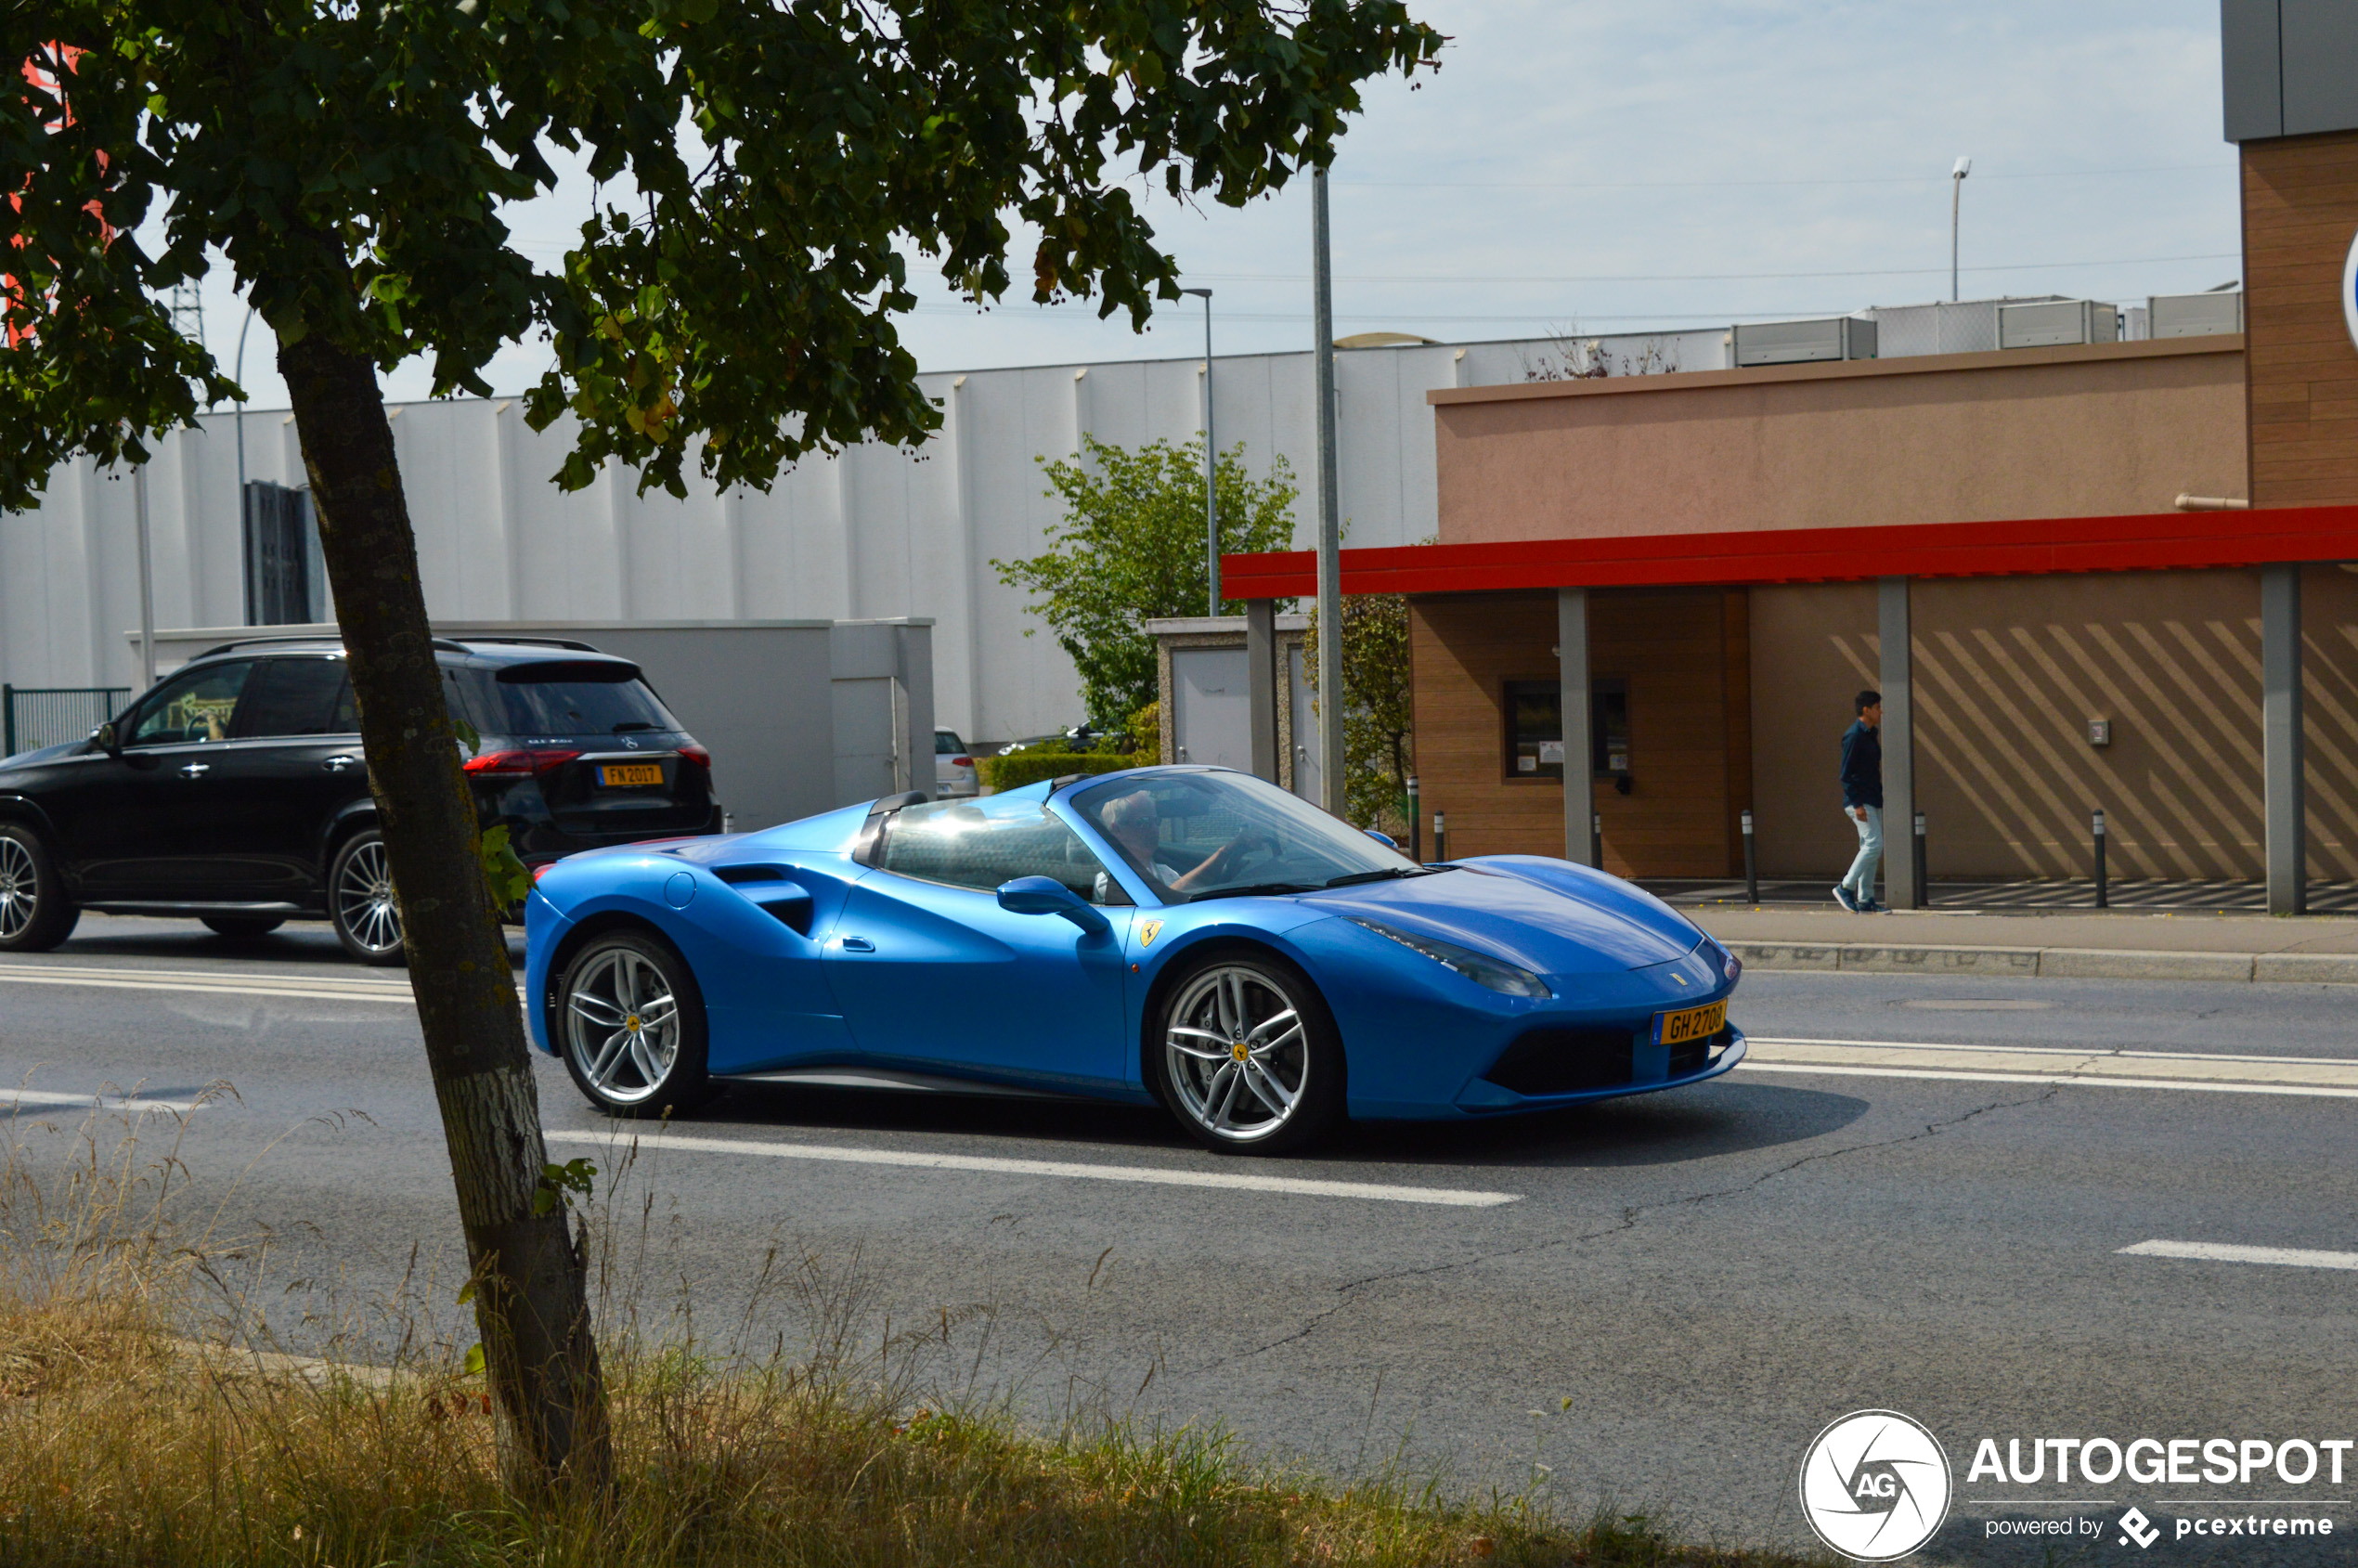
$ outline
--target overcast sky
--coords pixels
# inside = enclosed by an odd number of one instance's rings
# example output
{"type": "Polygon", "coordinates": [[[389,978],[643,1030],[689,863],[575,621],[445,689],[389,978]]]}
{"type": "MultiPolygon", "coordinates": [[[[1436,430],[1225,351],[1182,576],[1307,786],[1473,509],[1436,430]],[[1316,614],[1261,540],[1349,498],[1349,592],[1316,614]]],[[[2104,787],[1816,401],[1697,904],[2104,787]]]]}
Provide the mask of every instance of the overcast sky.
{"type": "MultiPolygon", "coordinates": [[[[1963,192],[1963,295],[2055,293],[2126,302],[2210,288],[2238,274],[2234,149],[2221,139],[2218,0],[1985,0],[1978,6],[1813,0],[1409,0],[1413,10],[1452,37],[1439,74],[1378,84],[1341,146],[1331,194],[1338,333],[1395,329],[1450,342],[1825,314],[1948,297],[1951,163],[1962,153],[1975,161],[1963,192]]],[[[1198,212],[1149,198],[1146,209],[1193,282],[1215,289],[1216,350],[1225,354],[1309,345],[1309,185],[1246,209],[1198,212]]],[[[1191,299],[1140,336],[1082,304],[1046,310],[1015,300],[980,314],[920,270],[925,302],[901,330],[924,369],[951,369],[1199,354],[1202,307],[1191,299]]],[[[528,253],[552,267],[587,206],[587,182],[574,183],[510,218],[528,253]]],[[[207,283],[206,336],[226,362],[245,315],[223,268],[207,283]]],[[[254,323],[243,378],[256,408],[286,406],[267,329],[254,323]]],[[[497,390],[511,395],[538,379],[547,351],[519,344],[492,368],[497,390]]],[[[387,379],[394,398],[424,396],[427,373],[416,361],[387,379]]]]}

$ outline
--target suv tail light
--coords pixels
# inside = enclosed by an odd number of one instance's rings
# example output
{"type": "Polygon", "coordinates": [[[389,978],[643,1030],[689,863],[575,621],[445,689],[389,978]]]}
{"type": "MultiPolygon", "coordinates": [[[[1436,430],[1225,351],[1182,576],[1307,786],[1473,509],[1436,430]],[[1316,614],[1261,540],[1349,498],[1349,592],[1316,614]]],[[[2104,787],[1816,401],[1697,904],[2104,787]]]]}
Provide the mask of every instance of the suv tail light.
{"type": "Polygon", "coordinates": [[[709,771],[711,765],[711,757],[708,749],[691,742],[681,744],[675,748],[679,755],[709,771]]]}
{"type": "Polygon", "coordinates": [[[522,777],[546,773],[582,755],[577,749],[553,749],[527,750],[519,749],[482,753],[462,762],[462,770],[471,776],[522,777]]]}

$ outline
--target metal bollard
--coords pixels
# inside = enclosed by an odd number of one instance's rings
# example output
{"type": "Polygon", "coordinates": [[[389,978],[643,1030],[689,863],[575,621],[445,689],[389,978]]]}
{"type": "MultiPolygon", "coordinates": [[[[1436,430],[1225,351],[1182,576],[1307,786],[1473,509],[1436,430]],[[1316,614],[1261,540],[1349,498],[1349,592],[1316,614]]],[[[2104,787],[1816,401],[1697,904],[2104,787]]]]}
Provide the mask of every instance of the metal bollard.
{"type": "Polygon", "coordinates": [[[1602,871],[1601,824],[1601,813],[1592,814],[1591,867],[1602,871]]]}
{"type": "Polygon", "coordinates": [[[1412,862],[1421,862],[1420,848],[1420,811],[1419,780],[1413,775],[1406,779],[1407,825],[1409,834],[1408,857],[1412,862]]]}
{"type": "Polygon", "coordinates": [[[2095,898],[2095,908],[2108,908],[2108,889],[2106,858],[2106,834],[2105,816],[2103,810],[2097,809],[2092,813],[2093,864],[2095,898]]]}
{"type": "Polygon", "coordinates": [[[1757,904],[1759,901],[1754,816],[1748,808],[1741,812],[1741,823],[1747,904],[1757,904]]]}
{"type": "Polygon", "coordinates": [[[1913,816],[1912,859],[1913,875],[1913,895],[1911,908],[1921,909],[1928,907],[1929,899],[1926,844],[1926,814],[1919,810],[1913,816]]]}
{"type": "Polygon", "coordinates": [[[1436,810],[1432,815],[1432,827],[1434,846],[1434,863],[1446,862],[1445,813],[1436,810]]]}

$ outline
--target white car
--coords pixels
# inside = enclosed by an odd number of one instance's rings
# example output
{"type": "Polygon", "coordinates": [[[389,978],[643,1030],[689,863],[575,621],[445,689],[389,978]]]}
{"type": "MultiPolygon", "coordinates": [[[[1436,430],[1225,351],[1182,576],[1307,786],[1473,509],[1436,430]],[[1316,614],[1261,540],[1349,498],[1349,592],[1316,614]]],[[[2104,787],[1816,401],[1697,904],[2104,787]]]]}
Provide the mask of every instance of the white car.
{"type": "Polygon", "coordinates": [[[936,730],[936,793],[939,797],[966,797],[979,795],[978,774],[968,746],[953,730],[936,730]]]}

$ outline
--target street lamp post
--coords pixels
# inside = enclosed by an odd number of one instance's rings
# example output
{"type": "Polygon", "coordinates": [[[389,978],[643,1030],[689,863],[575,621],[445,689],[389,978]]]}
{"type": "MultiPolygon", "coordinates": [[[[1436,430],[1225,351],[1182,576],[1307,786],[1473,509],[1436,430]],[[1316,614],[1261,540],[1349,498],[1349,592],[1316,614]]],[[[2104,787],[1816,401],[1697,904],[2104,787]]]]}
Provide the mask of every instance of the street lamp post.
{"type": "Polygon", "coordinates": [[[1182,293],[1203,299],[1206,351],[1204,365],[1204,409],[1207,550],[1208,553],[1209,615],[1217,618],[1222,609],[1221,563],[1217,514],[1215,473],[1216,453],[1212,373],[1211,290],[1208,288],[1184,288],[1182,293]]]}
{"type": "Polygon", "coordinates": [[[1316,577],[1318,720],[1322,807],[1337,818],[1347,818],[1347,758],[1345,755],[1341,595],[1340,584],[1340,514],[1336,419],[1336,380],[1332,322],[1331,275],[1327,170],[1313,170],[1314,263],[1314,359],[1316,396],[1318,475],[1316,577]]]}
{"type": "Polygon", "coordinates": [[[1970,173],[1972,159],[1968,156],[1959,156],[1952,169],[1952,253],[1951,264],[1952,304],[1960,299],[1958,276],[1959,272],[1959,223],[1962,185],[1970,173]]]}
{"type": "MultiPolygon", "coordinates": [[[[247,475],[243,433],[245,399],[240,397],[233,416],[236,438],[238,486],[237,502],[240,519],[240,542],[245,566],[246,625],[253,625],[257,599],[253,566],[254,552],[251,537],[250,509],[247,498],[247,475]]],[[[242,366],[248,333],[255,314],[254,307],[250,304],[239,335],[233,375],[242,390],[242,366]]]]}

